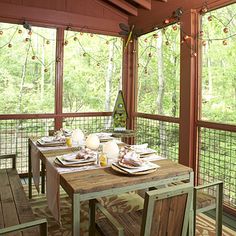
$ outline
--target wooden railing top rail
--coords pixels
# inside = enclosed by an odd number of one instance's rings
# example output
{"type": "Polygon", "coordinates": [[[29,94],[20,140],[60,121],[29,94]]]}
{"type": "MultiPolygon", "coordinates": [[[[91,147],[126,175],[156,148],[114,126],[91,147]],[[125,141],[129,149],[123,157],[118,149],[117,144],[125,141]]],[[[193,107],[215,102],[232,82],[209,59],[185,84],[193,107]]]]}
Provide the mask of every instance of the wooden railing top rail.
{"type": "Polygon", "coordinates": [[[61,118],[80,117],[88,117],[107,116],[111,116],[112,114],[112,112],[85,112],[83,113],[70,113],[56,114],[52,113],[44,114],[8,114],[0,115],[0,120],[21,119],[42,119],[57,118],[61,118]]]}
{"type": "Polygon", "coordinates": [[[172,117],[159,115],[154,114],[150,114],[144,113],[134,112],[132,115],[135,117],[147,118],[148,119],[157,120],[169,122],[174,123],[179,123],[179,118],[172,117]]]}

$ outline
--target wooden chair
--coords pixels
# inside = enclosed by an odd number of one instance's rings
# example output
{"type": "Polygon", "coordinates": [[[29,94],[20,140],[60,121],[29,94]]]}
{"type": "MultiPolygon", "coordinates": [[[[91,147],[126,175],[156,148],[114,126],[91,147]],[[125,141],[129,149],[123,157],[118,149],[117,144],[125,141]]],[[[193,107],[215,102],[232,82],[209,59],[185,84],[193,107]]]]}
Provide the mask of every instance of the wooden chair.
{"type": "MultiPolygon", "coordinates": [[[[145,195],[143,210],[120,214],[109,213],[102,205],[94,201],[90,201],[90,209],[94,210],[98,208],[106,217],[96,220],[96,226],[102,235],[112,236],[116,235],[121,236],[125,235],[130,236],[164,236],[162,235],[171,236],[183,236],[187,235],[192,203],[193,191],[193,186],[189,183],[185,184],[147,191],[145,195]]],[[[95,222],[90,223],[90,233],[92,236],[95,229],[95,222]]]]}
{"type": "MultiPolygon", "coordinates": [[[[206,212],[210,210],[215,209],[216,211],[216,236],[221,236],[222,234],[222,224],[223,204],[223,183],[222,181],[218,181],[206,185],[198,186],[194,187],[193,205],[194,209],[194,222],[196,222],[196,215],[199,213],[206,212]],[[211,187],[216,187],[216,192],[215,196],[212,195],[202,191],[199,191],[208,188],[213,188],[211,187]]],[[[195,223],[194,225],[194,233],[195,231],[195,223]]]]}

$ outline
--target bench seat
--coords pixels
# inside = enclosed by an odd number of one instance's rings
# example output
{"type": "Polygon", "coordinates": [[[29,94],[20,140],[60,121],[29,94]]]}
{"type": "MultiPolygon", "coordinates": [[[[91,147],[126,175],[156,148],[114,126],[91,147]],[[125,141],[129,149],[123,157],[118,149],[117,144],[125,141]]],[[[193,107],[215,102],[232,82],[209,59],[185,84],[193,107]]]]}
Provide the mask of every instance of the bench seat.
{"type": "Polygon", "coordinates": [[[29,202],[24,191],[20,178],[15,168],[9,169],[0,169],[0,235],[3,235],[7,233],[7,236],[28,236],[47,235],[47,221],[44,219],[36,220],[29,202]]]}

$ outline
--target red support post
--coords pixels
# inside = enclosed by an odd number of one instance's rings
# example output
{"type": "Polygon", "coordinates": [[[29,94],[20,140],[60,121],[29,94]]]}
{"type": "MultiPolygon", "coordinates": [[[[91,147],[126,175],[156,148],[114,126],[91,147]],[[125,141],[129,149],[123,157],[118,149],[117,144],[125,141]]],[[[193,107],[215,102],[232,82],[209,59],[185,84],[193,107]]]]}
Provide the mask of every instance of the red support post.
{"type": "Polygon", "coordinates": [[[137,69],[137,40],[132,40],[124,50],[123,57],[123,82],[122,87],[126,104],[128,115],[127,129],[134,129],[134,117],[133,115],[135,111],[136,113],[136,97],[137,69]]]}
{"type": "Polygon", "coordinates": [[[63,107],[63,66],[64,50],[63,52],[64,46],[64,29],[58,27],[57,32],[56,52],[56,64],[55,91],[55,114],[60,116],[55,118],[55,130],[59,130],[61,127],[62,129],[63,117],[59,115],[62,115],[63,110],[62,105],[63,107]]]}
{"type": "Polygon", "coordinates": [[[180,76],[181,79],[180,84],[180,123],[179,146],[179,162],[184,165],[189,166],[196,170],[197,137],[197,127],[196,125],[198,110],[197,92],[198,88],[198,54],[197,39],[199,23],[198,17],[199,17],[198,13],[194,10],[192,10],[181,17],[181,56],[180,61],[181,65],[180,76]],[[189,36],[186,40],[186,35],[189,36]]]}

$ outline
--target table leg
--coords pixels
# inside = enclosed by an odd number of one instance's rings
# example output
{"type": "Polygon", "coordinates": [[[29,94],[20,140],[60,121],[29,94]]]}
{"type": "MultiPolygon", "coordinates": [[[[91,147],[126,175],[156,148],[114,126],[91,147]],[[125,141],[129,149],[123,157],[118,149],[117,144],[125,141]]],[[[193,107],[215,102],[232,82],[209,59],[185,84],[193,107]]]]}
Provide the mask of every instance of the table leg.
{"type": "Polygon", "coordinates": [[[33,198],[32,197],[32,170],[31,155],[31,149],[30,140],[28,140],[28,183],[29,199],[33,198]]]}
{"type": "Polygon", "coordinates": [[[95,207],[96,201],[96,199],[93,199],[89,201],[89,236],[95,236],[95,211],[96,205],[95,207]]]}
{"type": "MultiPolygon", "coordinates": [[[[195,223],[196,223],[195,221],[196,219],[194,205],[194,200],[195,196],[194,195],[194,191],[193,191],[191,204],[190,211],[189,222],[188,235],[191,236],[195,235],[195,223]]],[[[194,188],[194,173],[192,173],[194,172],[190,173],[190,182],[194,188]]]]}
{"type": "Polygon", "coordinates": [[[45,166],[43,162],[41,160],[41,173],[42,171],[41,180],[41,193],[44,194],[45,192],[45,166]]]}
{"type": "Polygon", "coordinates": [[[80,234],[80,194],[76,193],[73,194],[72,205],[72,236],[79,236],[80,234]]]}

